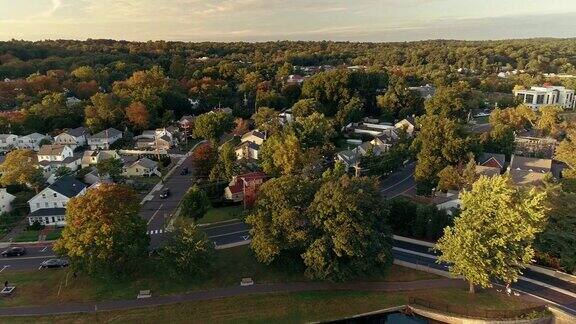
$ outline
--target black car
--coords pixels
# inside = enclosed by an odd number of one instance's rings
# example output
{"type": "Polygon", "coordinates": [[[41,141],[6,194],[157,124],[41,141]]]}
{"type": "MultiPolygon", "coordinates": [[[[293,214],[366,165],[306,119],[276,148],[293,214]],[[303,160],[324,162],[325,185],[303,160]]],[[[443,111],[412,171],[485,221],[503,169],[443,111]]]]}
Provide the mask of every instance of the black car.
{"type": "Polygon", "coordinates": [[[159,197],[162,199],[165,199],[169,197],[170,195],[170,190],[168,189],[166,189],[162,191],[159,197]]]}
{"type": "Polygon", "coordinates": [[[69,264],[68,260],[62,259],[48,259],[50,260],[43,261],[40,266],[40,268],[44,269],[45,268],[63,268],[69,266],[69,264]]]}
{"type": "Polygon", "coordinates": [[[21,256],[26,254],[26,249],[23,247],[12,247],[6,250],[1,253],[2,256],[5,257],[21,256]]]}
{"type": "Polygon", "coordinates": [[[180,175],[188,175],[189,171],[190,170],[186,167],[182,169],[180,173],[180,175]]]}

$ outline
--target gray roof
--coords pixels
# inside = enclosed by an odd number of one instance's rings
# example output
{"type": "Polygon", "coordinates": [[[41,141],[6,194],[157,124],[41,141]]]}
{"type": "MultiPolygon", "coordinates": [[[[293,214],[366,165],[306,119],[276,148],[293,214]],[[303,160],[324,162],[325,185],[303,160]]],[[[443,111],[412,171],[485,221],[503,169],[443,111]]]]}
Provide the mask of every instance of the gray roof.
{"type": "Polygon", "coordinates": [[[144,158],[141,159],[135,162],[133,165],[139,165],[145,168],[152,170],[156,168],[158,164],[158,163],[150,159],[144,157],[144,158]]]}
{"type": "Polygon", "coordinates": [[[118,130],[113,128],[108,128],[110,129],[105,130],[91,136],[91,138],[108,138],[115,137],[119,135],[122,135],[122,132],[118,130]]]}
{"type": "Polygon", "coordinates": [[[0,134],[0,139],[6,139],[11,136],[14,136],[19,137],[13,134],[0,134]]]}
{"type": "Polygon", "coordinates": [[[504,167],[505,163],[505,159],[506,159],[504,154],[488,153],[482,153],[478,159],[478,164],[482,165],[491,159],[493,159],[500,164],[501,167],[504,167]]]}
{"type": "Polygon", "coordinates": [[[65,215],[66,209],[64,208],[43,208],[35,211],[30,214],[30,216],[34,217],[51,216],[60,216],[65,215]]]}
{"type": "Polygon", "coordinates": [[[86,128],[82,127],[78,127],[76,128],[70,129],[65,132],[71,136],[75,137],[79,137],[87,134],[87,132],[86,128]]]}
{"type": "Polygon", "coordinates": [[[80,192],[86,188],[86,185],[75,178],[71,176],[66,176],[59,179],[47,188],[49,188],[69,198],[77,196],[80,192]]]}
{"type": "Polygon", "coordinates": [[[551,172],[552,166],[552,159],[540,159],[536,158],[524,157],[516,155],[513,155],[510,164],[510,170],[518,170],[532,172],[540,173],[544,173],[551,172]]]}

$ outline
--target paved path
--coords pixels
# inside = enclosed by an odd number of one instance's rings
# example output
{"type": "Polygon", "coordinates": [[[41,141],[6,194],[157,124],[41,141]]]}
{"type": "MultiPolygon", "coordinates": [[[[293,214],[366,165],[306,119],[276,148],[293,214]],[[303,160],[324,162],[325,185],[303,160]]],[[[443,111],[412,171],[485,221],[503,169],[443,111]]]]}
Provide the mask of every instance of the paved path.
{"type": "Polygon", "coordinates": [[[0,308],[0,316],[20,316],[43,315],[52,315],[72,313],[90,313],[98,311],[107,311],[165,305],[193,301],[197,301],[253,294],[272,293],[282,293],[312,291],[356,291],[379,292],[391,292],[456,287],[463,288],[467,287],[465,282],[455,279],[435,279],[410,282],[381,282],[335,283],[325,283],[321,282],[301,283],[259,284],[246,287],[234,287],[203,291],[192,292],[184,294],[162,296],[143,299],[122,300],[90,303],[64,304],[20,307],[8,307],[0,308]]]}

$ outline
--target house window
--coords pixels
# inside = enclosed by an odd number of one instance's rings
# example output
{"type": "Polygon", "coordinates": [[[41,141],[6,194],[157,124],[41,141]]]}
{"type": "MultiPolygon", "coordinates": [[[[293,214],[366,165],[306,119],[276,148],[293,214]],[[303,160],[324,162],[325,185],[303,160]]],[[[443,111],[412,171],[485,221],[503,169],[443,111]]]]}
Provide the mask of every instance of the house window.
{"type": "Polygon", "coordinates": [[[54,192],[53,197],[57,197],[57,194],[55,193],[54,192]]]}
{"type": "Polygon", "coordinates": [[[36,207],[39,208],[40,208],[40,203],[36,203],[36,207]]]}
{"type": "Polygon", "coordinates": [[[46,198],[46,194],[43,193],[42,196],[43,200],[44,199],[46,198]]]}
{"type": "Polygon", "coordinates": [[[53,203],[54,207],[57,207],[57,202],[55,202],[53,203]]]}
{"type": "Polygon", "coordinates": [[[47,202],[45,202],[45,207],[49,207],[49,203],[47,202]]]}

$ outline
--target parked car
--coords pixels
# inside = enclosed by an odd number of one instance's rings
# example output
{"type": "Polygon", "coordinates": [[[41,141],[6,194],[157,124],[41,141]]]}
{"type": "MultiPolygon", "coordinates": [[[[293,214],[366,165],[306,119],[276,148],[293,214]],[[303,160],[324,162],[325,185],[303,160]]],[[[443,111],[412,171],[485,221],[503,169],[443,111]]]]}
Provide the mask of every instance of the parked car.
{"type": "Polygon", "coordinates": [[[26,254],[26,249],[23,247],[12,247],[2,252],[1,255],[4,257],[8,257],[21,256],[26,254]]]}
{"type": "Polygon", "coordinates": [[[169,197],[170,195],[170,190],[168,189],[166,189],[161,192],[160,197],[161,199],[165,199],[169,197]]]}
{"type": "Polygon", "coordinates": [[[186,167],[182,169],[180,173],[180,175],[188,175],[189,171],[190,170],[186,167]]]}
{"type": "Polygon", "coordinates": [[[63,268],[69,266],[69,261],[64,259],[48,259],[50,260],[43,261],[40,266],[40,268],[44,269],[47,268],[63,268]]]}

